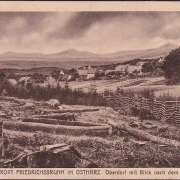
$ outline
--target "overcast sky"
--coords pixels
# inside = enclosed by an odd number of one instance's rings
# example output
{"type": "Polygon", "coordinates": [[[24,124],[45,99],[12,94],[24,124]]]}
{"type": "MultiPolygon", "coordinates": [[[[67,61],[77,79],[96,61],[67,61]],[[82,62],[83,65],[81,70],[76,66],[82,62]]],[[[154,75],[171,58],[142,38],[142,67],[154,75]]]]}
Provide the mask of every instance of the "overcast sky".
{"type": "Polygon", "coordinates": [[[96,53],[106,53],[115,52],[120,50],[139,49],[144,49],[157,47],[167,43],[171,43],[180,45],[180,12],[56,12],[4,12],[0,12],[0,53],[7,51],[26,52],[35,52],[50,53],[59,52],[70,48],[74,48],[80,50],[90,51],[96,53]]]}

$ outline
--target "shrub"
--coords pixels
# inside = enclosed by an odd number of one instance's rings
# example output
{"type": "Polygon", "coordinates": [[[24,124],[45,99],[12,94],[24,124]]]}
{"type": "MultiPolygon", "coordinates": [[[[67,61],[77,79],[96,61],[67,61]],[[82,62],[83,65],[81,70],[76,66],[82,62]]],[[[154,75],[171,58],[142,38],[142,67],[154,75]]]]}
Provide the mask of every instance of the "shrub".
{"type": "MultiPolygon", "coordinates": [[[[158,97],[157,96],[157,100],[162,101],[176,101],[176,97],[172,96],[169,92],[167,93],[165,93],[161,95],[158,97]]],[[[178,97],[178,99],[179,99],[179,98],[178,97]]]]}
{"type": "Polygon", "coordinates": [[[134,105],[136,106],[131,107],[131,111],[133,116],[139,116],[140,110],[138,107],[139,106],[134,105]]]}
{"type": "Polygon", "coordinates": [[[139,114],[140,119],[143,120],[150,119],[154,119],[154,118],[151,112],[149,111],[151,110],[144,109],[140,109],[139,114]]]}
{"type": "Polygon", "coordinates": [[[163,68],[165,75],[166,80],[167,78],[167,85],[175,85],[179,83],[180,83],[180,72],[179,74],[180,70],[180,46],[178,49],[174,50],[168,54],[165,58],[165,61],[162,67],[162,70],[163,68]]]}

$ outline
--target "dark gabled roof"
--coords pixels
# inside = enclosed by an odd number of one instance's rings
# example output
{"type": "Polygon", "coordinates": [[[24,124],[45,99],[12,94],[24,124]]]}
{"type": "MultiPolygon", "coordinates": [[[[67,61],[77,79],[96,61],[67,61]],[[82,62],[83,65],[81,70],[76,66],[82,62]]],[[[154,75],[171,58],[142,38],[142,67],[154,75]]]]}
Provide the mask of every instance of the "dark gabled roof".
{"type": "Polygon", "coordinates": [[[61,81],[63,76],[64,75],[60,74],[58,80],[61,81]]]}
{"type": "Polygon", "coordinates": [[[68,79],[69,75],[70,74],[65,74],[64,76],[63,74],[62,80],[64,81],[68,79]]]}

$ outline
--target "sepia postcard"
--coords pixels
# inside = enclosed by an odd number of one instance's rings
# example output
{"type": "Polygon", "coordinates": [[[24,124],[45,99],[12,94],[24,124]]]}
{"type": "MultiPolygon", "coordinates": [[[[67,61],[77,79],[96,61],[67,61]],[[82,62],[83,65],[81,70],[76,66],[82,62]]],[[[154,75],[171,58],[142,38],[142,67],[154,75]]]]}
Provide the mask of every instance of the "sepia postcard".
{"type": "Polygon", "coordinates": [[[26,2],[4,2],[0,1],[0,140],[0,179],[118,179],[179,179],[180,175],[180,59],[180,2],[89,2],[55,2],[51,1],[41,2],[30,1],[26,2]]]}

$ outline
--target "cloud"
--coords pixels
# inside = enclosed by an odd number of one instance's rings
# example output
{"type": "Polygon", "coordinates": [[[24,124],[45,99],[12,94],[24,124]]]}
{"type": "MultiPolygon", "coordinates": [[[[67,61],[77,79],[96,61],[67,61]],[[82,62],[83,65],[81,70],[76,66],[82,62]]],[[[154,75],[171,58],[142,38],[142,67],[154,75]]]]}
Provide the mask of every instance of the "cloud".
{"type": "Polygon", "coordinates": [[[118,16],[118,13],[112,12],[100,12],[102,13],[96,12],[80,12],[78,13],[77,13],[67,21],[67,22],[63,28],[59,28],[55,29],[55,31],[49,34],[50,38],[59,38],[70,39],[79,38],[85,34],[88,30],[94,23],[102,21],[105,19],[111,19],[109,18],[118,16]]]}
{"type": "MultiPolygon", "coordinates": [[[[180,17],[180,13],[176,12],[123,12],[80,12],[78,13],[77,13],[68,20],[63,28],[58,28],[49,34],[50,39],[51,38],[73,39],[75,39],[80,38],[86,34],[86,33],[94,24],[99,23],[104,23],[116,20],[117,23],[120,22],[125,26],[129,26],[130,22],[133,29],[133,24],[138,25],[135,30],[142,29],[142,27],[145,31],[146,35],[154,35],[154,33],[156,33],[160,34],[163,29],[166,24],[171,24],[172,20],[178,21],[180,17]],[[160,32],[156,31],[160,29],[160,32]]],[[[162,35],[166,36],[166,35],[165,31],[162,35]]],[[[174,33],[168,32],[172,35],[174,33]]],[[[178,29],[178,27],[175,28],[178,29]]]]}
{"type": "Polygon", "coordinates": [[[32,52],[36,51],[38,52],[49,53],[64,50],[70,48],[75,48],[81,50],[88,50],[98,53],[104,53],[113,52],[124,49],[141,49],[150,48],[161,45],[168,42],[172,42],[179,45],[180,33],[179,34],[180,25],[179,20],[180,16],[180,12],[0,12],[0,43],[2,46],[1,50],[4,51],[32,52]]]}

